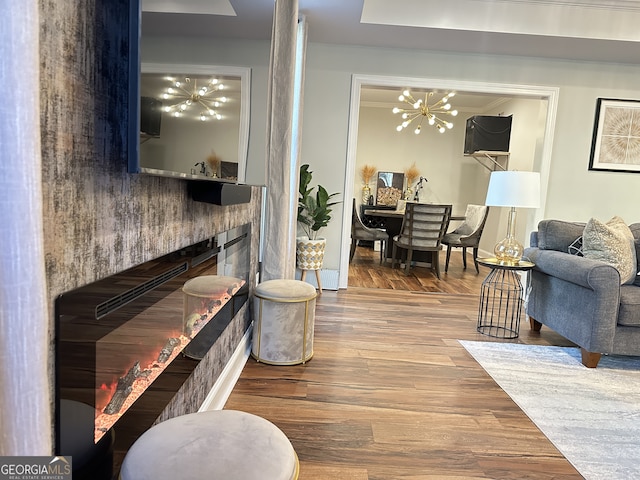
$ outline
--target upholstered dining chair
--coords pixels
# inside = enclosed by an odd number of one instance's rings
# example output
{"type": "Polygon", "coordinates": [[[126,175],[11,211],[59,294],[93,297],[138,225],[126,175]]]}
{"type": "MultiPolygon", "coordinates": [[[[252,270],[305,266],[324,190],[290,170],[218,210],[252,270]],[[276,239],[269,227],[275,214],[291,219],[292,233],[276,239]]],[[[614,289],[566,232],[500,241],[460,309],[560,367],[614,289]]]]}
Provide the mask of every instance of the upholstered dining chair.
{"type": "Polygon", "coordinates": [[[423,204],[419,203],[407,203],[400,234],[394,237],[392,255],[392,268],[395,268],[395,263],[399,258],[400,250],[406,251],[405,264],[405,273],[408,274],[410,270],[414,251],[431,252],[431,268],[440,280],[439,252],[442,248],[441,242],[448,228],[452,209],[452,205],[423,204]]]}
{"type": "Polygon", "coordinates": [[[442,243],[447,246],[445,266],[445,272],[447,272],[452,248],[462,248],[463,269],[467,269],[466,248],[473,248],[473,258],[476,272],[479,273],[477,258],[479,243],[485,225],[489,210],[489,206],[469,204],[466,209],[464,222],[443,237],[442,243]]]}
{"type": "Polygon", "coordinates": [[[372,228],[365,226],[360,217],[356,205],[356,201],[354,197],[352,205],[351,239],[351,244],[349,262],[351,262],[355,253],[356,247],[359,240],[368,241],[381,241],[380,258],[380,263],[382,263],[386,249],[386,245],[389,239],[388,235],[384,229],[372,228]]]}

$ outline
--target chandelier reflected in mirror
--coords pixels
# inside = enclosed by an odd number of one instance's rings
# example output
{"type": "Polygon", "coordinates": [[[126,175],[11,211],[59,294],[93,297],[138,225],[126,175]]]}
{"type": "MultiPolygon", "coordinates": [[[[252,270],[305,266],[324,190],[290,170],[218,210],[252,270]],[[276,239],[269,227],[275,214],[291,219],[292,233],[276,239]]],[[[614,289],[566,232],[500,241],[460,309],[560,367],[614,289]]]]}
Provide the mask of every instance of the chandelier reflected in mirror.
{"type": "Polygon", "coordinates": [[[435,102],[431,103],[436,92],[429,92],[425,93],[424,100],[420,99],[416,100],[408,89],[403,91],[397,99],[409,106],[402,108],[396,107],[392,110],[394,114],[402,113],[403,122],[395,128],[399,132],[405,129],[416,119],[418,124],[414,130],[415,135],[421,132],[423,121],[426,121],[428,125],[433,126],[442,134],[448,129],[453,128],[453,123],[442,118],[446,116],[456,116],[459,112],[453,109],[449,101],[456,93],[450,92],[435,102]]]}
{"type": "Polygon", "coordinates": [[[217,78],[205,79],[186,77],[179,79],[171,77],[167,77],[170,83],[162,95],[163,100],[171,102],[163,107],[163,111],[168,113],[175,117],[181,117],[188,114],[196,117],[201,121],[207,121],[212,119],[221,120],[222,116],[217,109],[223,104],[227,102],[227,98],[219,94],[226,87],[217,78]]]}

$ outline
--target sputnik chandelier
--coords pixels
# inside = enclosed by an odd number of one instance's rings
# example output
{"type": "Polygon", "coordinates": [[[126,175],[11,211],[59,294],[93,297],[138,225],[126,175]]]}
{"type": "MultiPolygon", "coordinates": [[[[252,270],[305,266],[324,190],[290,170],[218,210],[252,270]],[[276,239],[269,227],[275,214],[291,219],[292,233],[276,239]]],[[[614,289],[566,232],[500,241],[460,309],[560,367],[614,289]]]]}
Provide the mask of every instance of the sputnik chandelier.
{"type": "Polygon", "coordinates": [[[163,99],[168,100],[175,103],[163,107],[163,110],[175,117],[181,117],[190,112],[196,115],[202,121],[206,121],[210,119],[215,119],[220,120],[222,117],[216,109],[220,107],[223,103],[227,102],[227,98],[218,94],[226,87],[215,78],[207,80],[188,77],[184,77],[183,81],[175,78],[167,78],[172,83],[165,91],[162,96],[163,99]]]}
{"type": "Polygon", "coordinates": [[[418,124],[414,131],[415,135],[421,133],[422,123],[426,118],[428,124],[435,127],[441,133],[453,127],[453,123],[444,120],[439,116],[456,116],[459,112],[452,109],[449,99],[455,95],[455,92],[450,92],[436,102],[430,105],[435,92],[429,92],[425,94],[424,100],[420,99],[416,100],[407,88],[397,99],[406,104],[411,108],[402,108],[396,107],[392,110],[394,114],[402,113],[403,122],[396,128],[399,133],[401,131],[411,124],[414,120],[418,119],[418,124]]]}

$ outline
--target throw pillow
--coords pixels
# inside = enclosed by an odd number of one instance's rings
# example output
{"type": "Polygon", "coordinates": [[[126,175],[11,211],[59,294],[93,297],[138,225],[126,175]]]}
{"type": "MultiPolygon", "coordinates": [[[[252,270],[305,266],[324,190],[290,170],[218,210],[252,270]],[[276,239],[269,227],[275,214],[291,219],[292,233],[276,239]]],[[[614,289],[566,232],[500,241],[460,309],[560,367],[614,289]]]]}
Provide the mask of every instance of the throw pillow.
{"type": "Polygon", "coordinates": [[[583,238],[584,237],[580,236],[569,245],[568,249],[568,253],[573,254],[571,255],[583,256],[583,238]]]}
{"type": "Polygon", "coordinates": [[[637,272],[636,254],[633,235],[630,229],[620,217],[615,216],[605,224],[593,218],[588,221],[583,231],[583,253],[584,257],[602,261],[616,268],[620,274],[622,284],[633,283],[637,272]]]}

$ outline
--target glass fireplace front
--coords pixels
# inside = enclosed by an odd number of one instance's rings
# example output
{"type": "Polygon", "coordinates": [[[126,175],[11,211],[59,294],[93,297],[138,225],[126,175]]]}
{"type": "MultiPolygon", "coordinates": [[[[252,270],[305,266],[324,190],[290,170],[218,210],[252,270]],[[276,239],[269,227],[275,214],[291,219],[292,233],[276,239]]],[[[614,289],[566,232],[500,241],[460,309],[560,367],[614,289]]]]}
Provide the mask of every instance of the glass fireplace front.
{"type": "Polygon", "coordinates": [[[70,428],[85,430],[81,434],[98,442],[117,422],[178,356],[192,359],[189,369],[195,367],[248,298],[248,278],[250,267],[250,225],[246,224],[198,243],[59,296],[56,301],[56,440],[60,446],[60,432],[70,428]],[[83,403],[95,408],[95,418],[80,422],[73,418],[73,427],[60,413],[60,402],[69,400],[83,403]],[[188,285],[197,287],[195,295],[188,285]]]}

